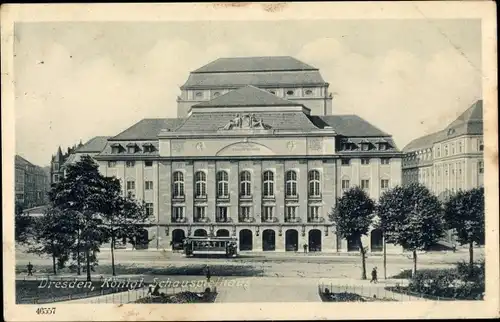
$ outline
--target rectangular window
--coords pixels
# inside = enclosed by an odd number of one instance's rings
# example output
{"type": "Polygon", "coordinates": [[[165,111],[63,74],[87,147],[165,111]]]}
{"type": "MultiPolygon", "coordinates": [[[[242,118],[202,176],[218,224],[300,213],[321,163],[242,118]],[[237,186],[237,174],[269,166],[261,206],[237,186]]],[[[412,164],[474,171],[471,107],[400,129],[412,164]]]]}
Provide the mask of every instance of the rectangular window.
{"type": "Polygon", "coordinates": [[[228,207],[217,207],[217,220],[220,222],[226,222],[228,217],[228,207]]]}
{"type": "Polygon", "coordinates": [[[390,158],[381,158],[381,163],[382,165],[386,165],[390,164],[390,158]]]}
{"type": "Polygon", "coordinates": [[[362,158],[361,160],[361,164],[364,165],[369,165],[370,163],[370,159],[368,158],[362,158]]]}
{"type": "Polygon", "coordinates": [[[350,159],[341,159],[341,165],[345,166],[350,165],[350,159]]]}
{"type": "Polygon", "coordinates": [[[480,174],[484,173],[484,165],[482,161],[481,161],[479,162],[478,163],[478,171],[480,174]]]}
{"type": "Polygon", "coordinates": [[[131,154],[135,153],[136,151],[136,147],[134,146],[130,146],[126,149],[128,149],[128,153],[131,154]]]}
{"type": "Polygon", "coordinates": [[[152,190],[153,188],[153,181],[145,181],[145,189],[148,190],[152,190]]]}
{"type": "Polygon", "coordinates": [[[314,220],[319,218],[319,206],[310,206],[309,209],[309,218],[314,220]]]}
{"type": "Polygon", "coordinates": [[[387,179],[382,179],[381,182],[381,189],[388,189],[389,187],[389,180],[387,179]]]}
{"type": "Polygon", "coordinates": [[[134,167],[135,165],[135,161],[126,161],[126,167],[134,167]]]}
{"type": "Polygon", "coordinates": [[[127,190],[135,190],[135,181],[127,181],[127,190]]]}
{"type": "Polygon", "coordinates": [[[478,139],[478,149],[479,151],[483,151],[484,150],[484,146],[483,141],[481,138],[479,141],[478,139]]]}
{"type": "Polygon", "coordinates": [[[146,215],[151,216],[152,216],[154,212],[153,207],[153,203],[146,203],[146,215]]]}
{"type": "Polygon", "coordinates": [[[145,161],[145,167],[152,167],[153,163],[152,161],[145,161]]]}
{"type": "Polygon", "coordinates": [[[342,180],[342,189],[349,189],[350,185],[350,181],[348,180],[344,180],[346,179],[342,180]]]}
{"type": "Polygon", "coordinates": [[[206,208],[202,206],[199,206],[195,207],[195,217],[197,220],[201,220],[205,218],[206,212],[205,213],[206,208]]]}
{"type": "Polygon", "coordinates": [[[369,189],[369,181],[368,179],[364,179],[362,180],[361,181],[361,188],[364,189],[369,189]]]}
{"type": "Polygon", "coordinates": [[[246,220],[250,219],[251,215],[251,207],[247,206],[242,206],[240,209],[241,218],[245,220],[246,220]]]}
{"type": "Polygon", "coordinates": [[[297,207],[295,206],[287,206],[286,209],[286,219],[289,220],[295,220],[296,218],[296,213],[297,207]]]}
{"type": "Polygon", "coordinates": [[[120,153],[120,147],[116,146],[112,147],[112,152],[113,154],[117,154],[120,153]]]}
{"type": "Polygon", "coordinates": [[[368,151],[370,147],[370,145],[366,143],[362,143],[364,144],[361,144],[361,150],[364,151],[368,151]]]}
{"type": "Polygon", "coordinates": [[[172,219],[175,221],[179,221],[183,219],[184,217],[184,207],[180,207],[176,206],[177,207],[173,207],[172,215],[173,217],[172,219]]]}
{"type": "Polygon", "coordinates": [[[271,206],[264,206],[263,208],[263,212],[262,216],[263,220],[267,221],[271,221],[273,218],[273,207],[271,206]]]}
{"type": "Polygon", "coordinates": [[[108,161],[108,166],[109,168],[113,168],[116,167],[116,161],[108,161]]]}

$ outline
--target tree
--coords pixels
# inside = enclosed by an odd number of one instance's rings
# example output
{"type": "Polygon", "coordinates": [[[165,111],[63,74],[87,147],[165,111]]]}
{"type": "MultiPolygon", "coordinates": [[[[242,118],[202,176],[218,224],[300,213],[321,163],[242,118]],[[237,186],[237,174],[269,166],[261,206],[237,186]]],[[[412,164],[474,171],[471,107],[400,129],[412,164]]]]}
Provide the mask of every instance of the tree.
{"type": "Polygon", "coordinates": [[[54,275],[57,275],[57,267],[62,268],[69,257],[70,248],[74,244],[73,223],[70,217],[66,216],[63,212],[58,209],[50,207],[46,210],[42,216],[34,220],[34,227],[33,231],[34,243],[28,250],[28,252],[39,254],[47,254],[52,257],[53,271],[54,275]]]}
{"type": "Polygon", "coordinates": [[[374,202],[360,187],[353,187],[345,192],[343,196],[337,199],[336,205],[333,209],[329,216],[341,237],[357,242],[359,248],[362,261],[362,280],[366,279],[366,265],[365,261],[366,257],[366,251],[362,244],[361,237],[367,234],[373,219],[375,206],[374,202]]]}
{"type": "Polygon", "coordinates": [[[416,274],[417,266],[417,251],[426,249],[437,242],[443,236],[443,214],[441,204],[436,196],[431,193],[426,187],[418,183],[414,183],[404,187],[398,186],[388,191],[381,196],[377,208],[377,212],[379,219],[378,227],[383,231],[387,242],[399,245],[404,249],[412,252],[413,262],[412,275],[416,274]]]}
{"type": "Polygon", "coordinates": [[[53,186],[49,193],[49,198],[53,205],[62,210],[71,214],[75,224],[73,234],[77,236],[76,247],[77,259],[81,251],[84,255],[86,264],[87,281],[91,281],[91,268],[90,268],[94,253],[99,251],[99,247],[106,241],[106,234],[103,228],[103,218],[102,213],[107,210],[102,208],[108,206],[102,203],[102,196],[110,193],[109,190],[115,189],[115,185],[110,185],[110,181],[99,173],[98,166],[90,156],[82,156],[81,160],[73,164],[69,164],[66,168],[66,174],[59,183],[53,186]]]}
{"type": "Polygon", "coordinates": [[[15,202],[15,241],[19,243],[25,244],[29,242],[29,238],[32,234],[33,222],[32,217],[28,214],[24,212],[22,204],[15,202]]]}
{"type": "Polygon", "coordinates": [[[474,243],[480,244],[484,241],[485,231],[484,196],[484,188],[480,187],[465,191],[459,191],[448,200],[445,204],[444,218],[446,223],[447,228],[455,230],[458,241],[461,245],[469,244],[469,265],[471,272],[473,268],[473,247],[474,243]]]}

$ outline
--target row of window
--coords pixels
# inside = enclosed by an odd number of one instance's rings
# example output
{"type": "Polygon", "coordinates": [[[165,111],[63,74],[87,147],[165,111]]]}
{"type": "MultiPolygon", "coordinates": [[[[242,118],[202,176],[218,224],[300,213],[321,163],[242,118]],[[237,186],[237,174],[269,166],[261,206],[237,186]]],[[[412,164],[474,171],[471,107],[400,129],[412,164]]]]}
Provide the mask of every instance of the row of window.
{"type": "MultiPolygon", "coordinates": [[[[275,216],[275,206],[263,206],[262,209],[261,220],[264,222],[273,222],[277,220],[275,216]]],[[[243,206],[239,208],[239,216],[238,220],[241,222],[248,222],[254,219],[252,212],[253,207],[247,206],[243,206]]],[[[285,222],[295,222],[299,219],[298,206],[287,206],[285,209],[285,222]]],[[[172,209],[172,222],[183,222],[186,220],[185,213],[185,206],[174,206],[172,209]]],[[[207,206],[196,206],[194,209],[194,222],[203,222],[207,221],[207,206]]],[[[229,207],[225,206],[216,207],[216,222],[228,222],[229,218],[229,207]]],[[[320,221],[320,206],[310,206],[308,209],[308,222],[315,222],[320,221]]]]}
{"type": "MultiPolygon", "coordinates": [[[[368,179],[363,179],[362,178],[360,187],[363,189],[367,190],[370,189],[370,180],[368,179]]],[[[347,189],[351,188],[350,180],[346,179],[342,179],[341,182],[341,186],[343,190],[347,190],[347,189]]],[[[389,179],[381,179],[380,182],[380,188],[381,190],[388,189],[389,187],[389,179]]]]}
{"type": "MultiPolygon", "coordinates": [[[[126,161],[125,164],[126,167],[129,168],[135,167],[135,161],[126,161]]],[[[117,164],[117,161],[108,161],[108,168],[115,168],[117,164]]],[[[145,167],[152,167],[153,165],[153,161],[145,161],[144,164],[145,167]]]]}
{"type": "Polygon", "coordinates": [[[368,151],[376,149],[383,151],[388,150],[390,146],[387,142],[379,142],[375,144],[374,144],[370,142],[363,142],[358,144],[351,142],[343,142],[340,144],[341,150],[346,151],[356,151],[354,150],[368,151]]]}
{"type": "MultiPolygon", "coordinates": [[[[112,153],[114,154],[118,154],[127,151],[128,154],[133,154],[141,151],[141,150],[138,145],[134,143],[130,143],[126,145],[126,150],[121,144],[117,143],[112,143],[114,144],[111,144],[112,153]]],[[[156,151],[156,149],[153,144],[149,143],[146,143],[142,144],[142,152],[147,153],[151,153],[155,151],[156,151]]]]}

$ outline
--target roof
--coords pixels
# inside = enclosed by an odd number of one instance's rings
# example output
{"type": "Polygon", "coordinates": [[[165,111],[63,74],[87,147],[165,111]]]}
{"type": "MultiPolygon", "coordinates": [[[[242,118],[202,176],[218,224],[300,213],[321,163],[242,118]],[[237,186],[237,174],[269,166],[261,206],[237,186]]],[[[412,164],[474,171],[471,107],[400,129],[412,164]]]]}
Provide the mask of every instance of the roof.
{"type": "Polygon", "coordinates": [[[15,164],[19,166],[28,166],[26,165],[34,166],[33,164],[24,158],[19,155],[15,155],[15,164]]]}
{"type": "Polygon", "coordinates": [[[83,153],[96,152],[100,152],[105,146],[109,137],[110,136],[96,136],[75,150],[74,153],[83,153]]]}
{"type": "Polygon", "coordinates": [[[360,117],[356,115],[328,115],[324,116],[311,116],[309,117],[318,127],[323,128],[326,126],[332,127],[337,133],[344,136],[353,137],[389,137],[390,135],[371,124],[367,121],[360,117]]]}
{"type": "Polygon", "coordinates": [[[248,85],[252,85],[262,87],[281,87],[301,85],[306,86],[316,86],[326,84],[319,71],[315,70],[310,71],[270,72],[245,72],[221,74],[219,73],[191,73],[188,78],[185,84],[181,86],[181,89],[213,88],[236,88],[248,85]]]}
{"type": "Polygon", "coordinates": [[[250,85],[231,91],[225,94],[215,98],[209,101],[200,103],[193,106],[194,107],[233,107],[256,106],[301,106],[302,104],[283,99],[266,91],[250,85]]]}
{"type": "Polygon", "coordinates": [[[483,100],[479,100],[475,102],[464,112],[444,129],[418,138],[407,144],[403,149],[404,152],[409,152],[432,147],[435,143],[463,135],[479,135],[483,134],[483,100]]]}
{"type": "Polygon", "coordinates": [[[159,119],[144,119],[135,124],[114,137],[110,138],[110,140],[152,140],[157,139],[157,135],[162,129],[166,129],[173,130],[181,124],[185,120],[181,118],[161,118],[159,119]]]}
{"type": "Polygon", "coordinates": [[[317,68],[313,67],[294,58],[289,56],[263,56],[261,57],[242,57],[220,58],[207,64],[196,70],[192,73],[203,73],[226,72],[237,72],[260,71],[279,71],[302,70],[317,70],[317,68]]]}

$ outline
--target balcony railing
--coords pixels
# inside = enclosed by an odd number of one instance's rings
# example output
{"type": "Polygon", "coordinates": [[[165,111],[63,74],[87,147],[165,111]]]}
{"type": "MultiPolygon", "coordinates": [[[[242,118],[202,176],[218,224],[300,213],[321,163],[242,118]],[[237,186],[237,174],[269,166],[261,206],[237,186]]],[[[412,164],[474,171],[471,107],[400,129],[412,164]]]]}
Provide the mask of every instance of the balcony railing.
{"type": "Polygon", "coordinates": [[[321,217],[312,218],[314,217],[309,217],[307,221],[309,222],[307,223],[321,223],[325,222],[325,218],[321,217]]]}
{"type": "Polygon", "coordinates": [[[300,217],[297,217],[293,218],[285,218],[285,222],[288,223],[299,223],[301,222],[301,218],[300,217]]]}
{"type": "Polygon", "coordinates": [[[252,195],[241,195],[239,196],[240,200],[243,200],[250,201],[254,198],[253,197],[252,195]]]}
{"type": "Polygon", "coordinates": [[[229,202],[230,200],[230,195],[219,195],[216,197],[217,201],[222,202],[229,202]]]}
{"type": "Polygon", "coordinates": [[[276,199],[276,198],[273,194],[272,196],[270,195],[263,195],[262,198],[262,200],[267,201],[275,201],[276,199]]]}
{"type": "Polygon", "coordinates": [[[233,222],[232,218],[230,217],[224,218],[226,217],[222,217],[220,218],[216,218],[216,222],[219,223],[229,223],[233,222]]]}
{"type": "Polygon", "coordinates": [[[195,195],[194,197],[195,201],[206,201],[207,199],[207,195],[195,195]]]}
{"type": "Polygon", "coordinates": [[[172,217],[171,219],[172,223],[187,223],[187,218],[184,217],[180,218],[176,218],[172,217]]]}
{"type": "Polygon", "coordinates": [[[184,202],[185,200],[185,195],[173,195],[172,197],[172,201],[175,202],[184,202]]]}
{"type": "Polygon", "coordinates": [[[200,218],[195,218],[194,221],[196,223],[209,223],[210,221],[211,220],[207,217],[204,217],[200,218]]]}
{"type": "Polygon", "coordinates": [[[263,223],[277,223],[279,221],[277,217],[273,217],[271,218],[262,218],[261,221],[263,223]]]}
{"type": "Polygon", "coordinates": [[[310,195],[308,196],[309,200],[321,200],[322,198],[322,194],[318,194],[316,195],[310,195]]]}
{"type": "Polygon", "coordinates": [[[239,220],[240,223],[251,223],[255,222],[255,218],[253,217],[240,217],[239,220]]]}
{"type": "Polygon", "coordinates": [[[297,194],[293,195],[285,195],[285,200],[292,201],[298,201],[299,197],[299,195],[297,194]]]}

